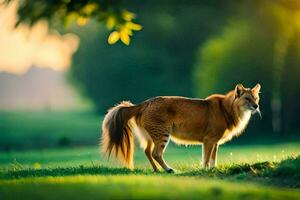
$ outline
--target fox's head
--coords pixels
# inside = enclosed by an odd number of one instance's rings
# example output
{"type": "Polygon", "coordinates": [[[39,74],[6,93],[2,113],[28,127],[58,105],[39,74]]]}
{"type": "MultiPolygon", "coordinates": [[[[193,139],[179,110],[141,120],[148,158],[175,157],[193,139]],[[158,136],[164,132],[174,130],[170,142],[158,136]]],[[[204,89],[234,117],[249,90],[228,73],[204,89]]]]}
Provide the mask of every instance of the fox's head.
{"type": "Polygon", "coordinates": [[[242,84],[238,84],[235,88],[235,97],[236,105],[243,111],[247,111],[247,110],[252,112],[252,114],[256,113],[257,112],[260,116],[259,103],[259,99],[260,101],[259,95],[261,87],[260,84],[255,84],[257,85],[252,88],[245,88],[242,84]]]}

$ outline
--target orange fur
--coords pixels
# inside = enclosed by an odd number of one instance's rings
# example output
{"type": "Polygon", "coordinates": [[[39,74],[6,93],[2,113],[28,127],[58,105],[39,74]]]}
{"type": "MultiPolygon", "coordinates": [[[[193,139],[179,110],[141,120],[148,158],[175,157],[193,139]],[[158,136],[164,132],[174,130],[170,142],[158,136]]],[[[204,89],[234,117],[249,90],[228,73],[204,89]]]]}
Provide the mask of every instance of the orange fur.
{"type": "Polygon", "coordinates": [[[102,128],[103,133],[102,138],[102,147],[103,151],[109,153],[113,151],[116,152],[116,156],[125,163],[127,167],[133,168],[133,132],[137,132],[136,133],[154,170],[158,169],[158,164],[168,172],[174,171],[165,162],[163,158],[163,154],[170,138],[177,143],[186,144],[203,144],[203,163],[204,167],[215,167],[216,157],[218,145],[224,143],[241,134],[246,127],[253,112],[259,112],[259,94],[260,86],[258,83],[253,89],[245,88],[239,83],[235,89],[224,95],[215,94],[210,96],[205,99],[178,97],[156,97],[148,100],[136,106],[130,103],[122,103],[111,109],[105,117],[102,128]]]}

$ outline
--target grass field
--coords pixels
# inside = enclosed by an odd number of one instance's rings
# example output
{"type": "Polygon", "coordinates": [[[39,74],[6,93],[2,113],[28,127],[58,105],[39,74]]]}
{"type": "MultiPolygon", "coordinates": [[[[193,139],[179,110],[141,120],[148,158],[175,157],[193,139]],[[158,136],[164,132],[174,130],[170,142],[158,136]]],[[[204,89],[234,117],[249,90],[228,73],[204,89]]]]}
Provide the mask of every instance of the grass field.
{"type": "Polygon", "coordinates": [[[239,144],[243,137],[236,139],[231,143],[221,146],[219,150],[218,168],[206,171],[201,169],[201,146],[176,146],[171,143],[166,151],[165,158],[168,164],[176,169],[176,174],[156,173],[152,172],[151,168],[143,152],[137,146],[135,154],[135,170],[131,171],[120,166],[118,162],[104,158],[100,155],[97,146],[100,134],[99,133],[101,118],[91,113],[85,112],[24,112],[0,111],[0,151],[0,174],[0,199],[109,199],[196,199],[200,198],[217,199],[300,199],[300,144],[299,139],[281,141],[281,137],[272,142],[269,138],[265,141],[262,134],[257,138],[259,134],[253,135],[247,133],[252,140],[239,144]],[[91,147],[82,147],[89,144],[91,147]]]}
{"type": "Polygon", "coordinates": [[[132,171],[122,168],[114,161],[110,161],[100,156],[97,147],[85,148],[38,150],[4,153],[0,153],[0,165],[1,169],[0,192],[1,199],[97,199],[101,198],[126,199],[151,199],[155,198],[166,199],[183,199],[200,198],[223,199],[300,199],[300,160],[299,156],[300,148],[299,142],[271,145],[233,146],[225,145],[220,148],[219,157],[219,168],[212,170],[205,171],[200,168],[201,147],[197,146],[187,147],[171,146],[167,149],[165,158],[168,163],[176,169],[176,174],[156,173],[152,172],[150,165],[140,149],[136,149],[135,157],[136,169],[132,171]]]}
{"type": "Polygon", "coordinates": [[[51,148],[59,146],[78,145],[95,145],[98,143],[97,138],[99,138],[101,122],[101,117],[89,112],[70,111],[66,112],[52,111],[54,112],[46,111],[34,111],[30,112],[8,111],[0,111],[0,150],[4,150],[19,149],[19,150],[31,148],[51,148]]]}

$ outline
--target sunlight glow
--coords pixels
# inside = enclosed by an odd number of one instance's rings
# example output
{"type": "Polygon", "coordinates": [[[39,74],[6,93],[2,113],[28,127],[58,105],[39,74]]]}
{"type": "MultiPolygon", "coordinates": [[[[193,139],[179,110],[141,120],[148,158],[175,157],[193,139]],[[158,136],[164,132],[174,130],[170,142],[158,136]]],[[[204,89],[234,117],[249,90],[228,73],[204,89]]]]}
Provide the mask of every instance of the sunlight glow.
{"type": "Polygon", "coordinates": [[[71,64],[72,57],[78,48],[79,42],[79,38],[74,34],[69,34],[61,35],[58,33],[51,30],[51,34],[47,22],[41,21],[37,22],[33,27],[21,24],[16,28],[13,28],[17,20],[17,9],[18,5],[15,1],[7,6],[0,4],[0,58],[0,71],[17,74],[24,74],[27,70],[33,66],[40,67],[47,67],[56,70],[66,70],[71,64]]]}

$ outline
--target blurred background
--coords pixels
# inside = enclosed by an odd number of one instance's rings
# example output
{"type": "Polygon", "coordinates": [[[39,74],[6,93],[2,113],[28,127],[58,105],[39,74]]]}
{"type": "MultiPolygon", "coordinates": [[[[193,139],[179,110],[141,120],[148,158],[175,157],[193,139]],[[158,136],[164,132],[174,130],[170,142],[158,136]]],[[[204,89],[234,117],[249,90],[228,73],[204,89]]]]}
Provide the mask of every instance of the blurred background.
{"type": "MultiPolygon", "coordinates": [[[[234,140],[229,144],[254,144],[277,143],[289,141],[300,141],[299,131],[300,95],[299,91],[300,71],[300,2],[296,0],[265,0],[203,1],[191,0],[187,1],[167,0],[122,1],[122,4],[112,4],[112,8],[124,7],[136,15],[135,21],[144,28],[134,33],[128,46],[119,41],[112,45],[107,40],[111,32],[111,15],[105,18],[81,15],[75,5],[72,15],[75,20],[66,27],[46,17],[63,11],[51,10],[48,6],[67,5],[68,1],[44,1],[32,2],[22,7],[18,14],[19,3],[14,1],[7,5],[1,4],[0,11],[0,150],[5,151],[42,148],[97,145],[99,141],[101,122],[106,110],[122,100],[129,100],[137,104],[153,96],[166,95],[176,95],[201,98],[213,93],[224,93],[233,89],[237,83],[242,83],[247,87],[252,87],[257,83],[261,83],[261,102],[262,120],[257,116],[253,117],[245,134],[234,140]],[[33,12],[36,7],[40,10],[45,9],[46,20],[34,20],[37,12],[33,12]],[[20,19],[24,20],[16,28],[15,25],[20,19]],[[29,19],[35,23],[25,23],[29,19]]],[[[83,5],[106,5],[107,1],[77,1],[83,5]]],[[[114,9],[110,12],[115,15],[114,9]]]]}

